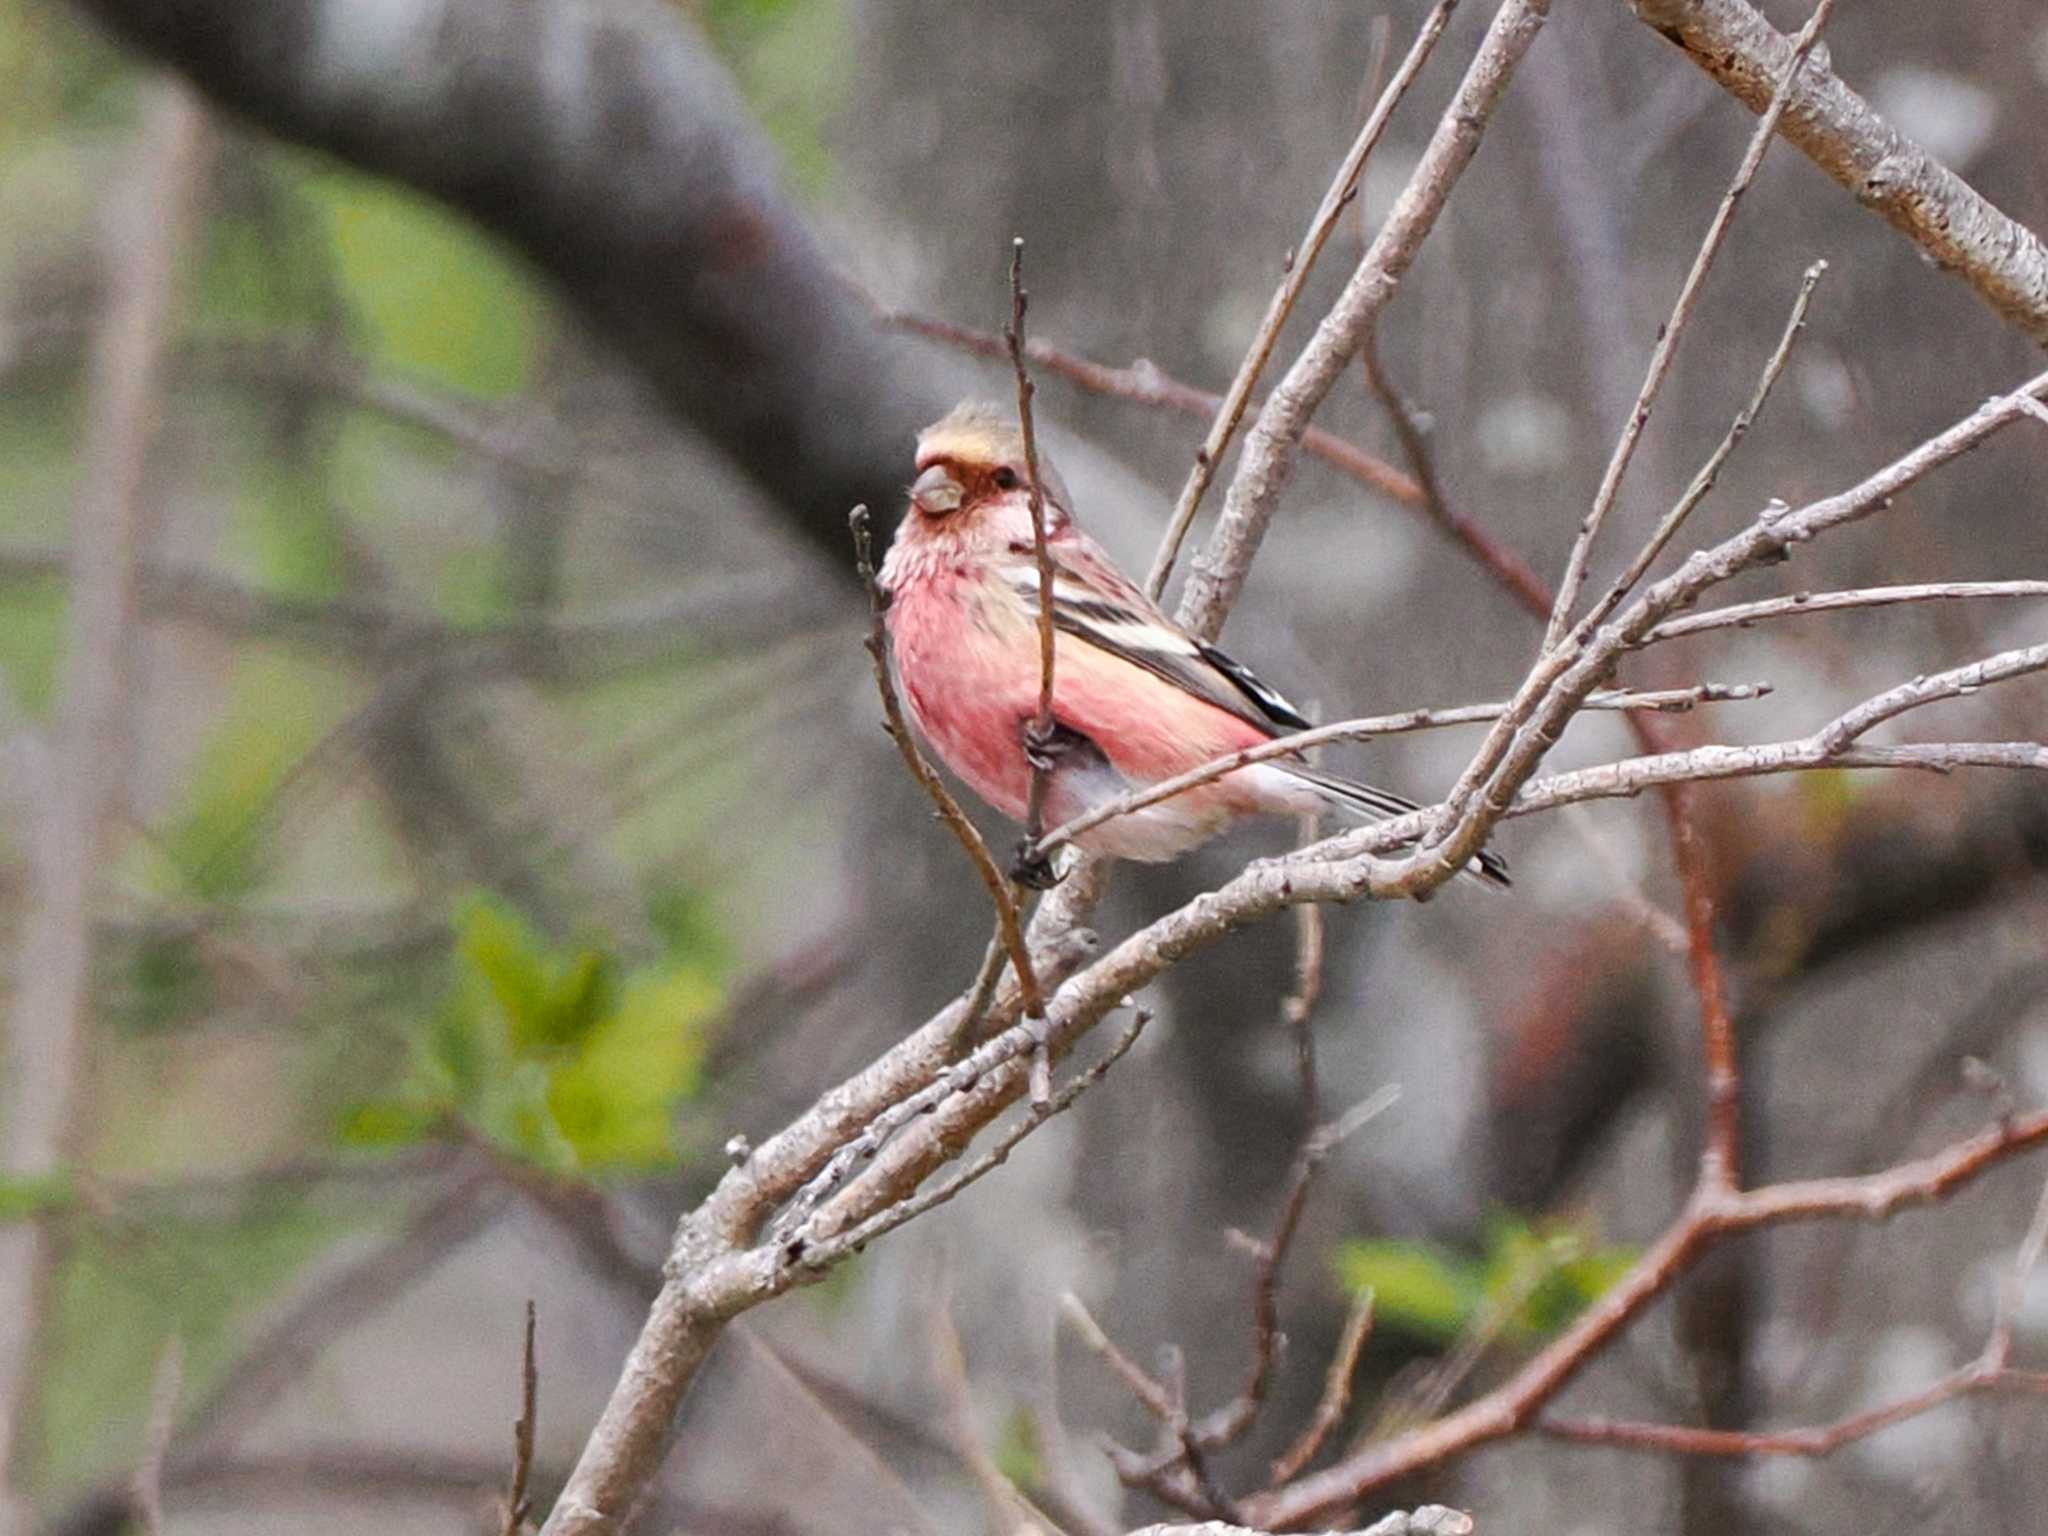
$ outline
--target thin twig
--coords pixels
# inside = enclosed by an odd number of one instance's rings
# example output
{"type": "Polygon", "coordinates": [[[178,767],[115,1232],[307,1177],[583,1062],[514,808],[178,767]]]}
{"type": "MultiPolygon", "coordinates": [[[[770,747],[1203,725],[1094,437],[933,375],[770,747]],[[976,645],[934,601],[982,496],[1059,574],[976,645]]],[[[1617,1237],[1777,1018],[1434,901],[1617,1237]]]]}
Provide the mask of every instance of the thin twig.
{"type": "Polygon", "coordinates": [[[1151,1020],[1149,1011],[1138,1008],[1125,1031],[1101,1058],[1089,1066],[1048,1099],[1033,1101],[1026,1113],[979,1158],[945,1181],[883,1210],[832,1238],[812,1245],[805,1253],[803,1263],[814,1270],[826,1268],[888,1232],[950,1200],[1007,1162],[1009,1154],[1047,1121],[1068,1110],[1130,1050],[1151,1020]]]}
{"type": "Polygon", "coordinates": [[[945,1401],[952,1448],[971,1473],[989,1510],[990,1529],[1009,1536],[1061,1536],[1059,1525],[1025,1495],[995,1461],[977,1427],[964,1347],[954,1320],[950,1281],[942,1281],[940,1294],[930,1311],[929,1329],[934,1373],[945,1401]]]}
{"type": "Polygon", "coordinates": [[[1453,189],[1473,158],[1517,68],[1547,19],[1551,0],[1504,0],[1448,105],[1439,118],[1407,184],[1331,308],[1266,401],[1248,432],[1223,510],[1191,571],[1174,617],[1192,636],[1214,640],[1234,603],[1291,475],[1307,424],[1376,323],[1446,207],[1453,189]]]}
{"type": "Polygon", "coordinates": [[[2048,1245],[2048,1186],[2044,1186],[2026,1233],[2017,1249],[2012,1266],[2002,1282],[1993,1326],[1983,1356],[1984,1362],[1993,1369],[2002,1370],[2010,1366],[2015,1329],[2029,1283],[2048,1245]]]}
{"type": "MultiPolygon", "coordinates": [[[[1452,726],[1488,723],[1499,719],[1510,707],[1509,701],[1436,709],[1416,709],[1392,715],[1338,722],[1296,733],[1219,757],[1184,773],[1130,793],[1076,817],[1047,833],[1040,845],[1046,852],[1071,842],[1108,821],[1161,802],[1253,764],[1295,754],[1311,747],[1452,726]]],[[[1675,689],[1644,692],[1611,691],[1590,695],[1582,707],[1602,711],[1684,712],[1704,703],[1753,701],[1772,692],[1770,683],[1702,684],[1675,689]]]]}
{"type": "Polygon", "coordinates": [[[994,904],[1005,950],[1018,979],[1028,1014],[1043,1012],[1043,998],[1021,928],[1017,908],[1009,883],[974,826],[917,747],[904,718],[889,667],[885,617],[889,599],[876,578],[867,508],[859,505],[848,515],[856,550],[856,569],[871,599],[871,626],[866,642],[884,711],[885,727],[911,773],[975,867],[994,904]]]}
{"type": "Polygon", "coordinates": [[[2048,1373],[1990,1369],[1975,1361],[1920,1390],[1893,1401],[1822,1426],[1775,1431],[1738,1431],[1598,1418],[1541,1418],[1533,1427],[1547,1436],[1577,1443],[1678,1455],[1717,1457],[1770,1455],[1821,1457],[1890,1426],[1925,1413],[1951,1400],[1976,1393],[2005,1391],[2048,1395],[2048,1373]]]}
{"type": "MultiPolygon", "coordinates": [[[[1306,904],[1296,909],[1296,946],[1293,990],[1282,1000],[1281,1015],[1293,1038],[1298,1090],[1304,1125],[1312,1127],[1320,1123],[1322,1111],[1314,1034],[1312,1024],[1314,1010],[1322,989],[1325,947],[1324,914],[1320,905],[1306,904]]],[[[1304,846],[1317,841],[1319,817],[1312,811],[1303,813],[1299,822],[1299,842],[1304,846]]]]}
{"type": "MultiPolygon", "coordinates": [[[[1168,375],[1151,359],[1138,359],[1124,369],[1101,364],[1042,340],[1028,340],[1024,350],[1028,361],[1088,392],[1205,421],[1221,410],[1224,398],[1168,375]]],[[[1303,435],[1302,449],[1373,492],[1405,504],[1418,504],[1422,492],[1412,477],[1346,439],[1324,429],[1312,427],[1303,435]]],[[[878,310],[878,323],[981,357],[1000,361],[1008,358],[1007,345],[1001,336],[909,311],[878,310]]]]}
{"type": "Polygon", "coordinates": [[[1714,944],[1715,884],[1698,823],[1695,787],[1678,785],[1673,810],[1673,845],[1683,898],[1689,970],[1698,1007],[1706,1100],[1706,1132],[1702,1149],[1699,1177],[1701,1188],[1719,1191],[1736,1188],[1740,1179],[1740,1083],[1737,1042],[1726,994],[1726,983],[1714,944]]]}
{"type": "Polygon", "coordinates": [[[1257,1260],[1252,1289],[1253,1356],[1244,1386],[1234,1398],[1197,1421],[1189,1420],[1185,1406],[1169,1384],[1146,1374],[1116,1347],[1071,1296],[1068,1312],[1082,1329],[1084,1341],[1104,1359],[1170,1432],[1161,1451],[1147,1458],[1118,1446],[1112,1458],[1127,1486],[1160,1490],[1164,1479],[1183,1463],[1195,1474],[1202,1497],[1190,1512],[1229,1511],[1232,1502],[1206,1479],[1200,1459],[1204,1453],[1230,1446],[1250,1428],[1264,1403],[1281,1345],[1277,1303],[1279,1276],[1301,1220],[1313,1180],[1334,1149],[1399,1099],[1399,1088],[1389,1085],[1352,1108],[1335,1121],[1320,1125],[1303,1140],[1271,1236],[1260,1241],[1233,1231],[1230,1235],[1257,1260]]]}
{"type": "Polygon", "coordinates": [[[1443,33],[1458,0],[1437,0],[1396,72],[1382,92],[1325,193],[1298,250],[1290,253],[1281,281],[1196,457],[1146,579],[1146,592],[1157,601],[1164,591],[1183,541],[1231,439],[1246,412],[1251,395],[1314,264],[1356,192],[1362,169],[1398,106],[1443,33]]]}
{"type": "Polygon", "coordinates": [[[1171,1395],[1163,1383],[1146,1371],[1119,1348],[1075,1293],[1069,1291],[1060,1295],[1059,1310],[1079,1336],[1083,1344],[1107,1365],[1143,1407],[1162,1423],[1171,1419],[1174,1409],[1171,1395]]]}
{"type": "Polygon", "coordinates": [[[1337,1346],[1327,1367],[1323,1389],[1310,1419],[1300,1435],[1272,1462],[1267,1487],[1278,1487],[1300,1474],[1317,1456],[1331,1431],[1341,1422],[1349,1406],[1352,1386],[1361,1352],[1371,1332],[1374,1315],[1374,1291],[1367,1287],[1353,1294],[1337,1346]]]}
{"type": "Polygon", "coordinates": [[[537,1421],[538,1373],[536,1351],[536,1305],[530,1297],[525,1304],[521,1360],[521,1410],[514,1424],[514,1461],[501,1524],[501,1536],[519,1536],[526,1529],[531,1507],[528,1489],[534,1458],[537,1421]]]}
{"type": "Polygon", "coordinates": [[[1821,592],[1798,592],[1789,596],[1732,605],[1666,621],[1650,630],[1641,643],[1646,646],[1690,635],[1727,628],[1744,628],[1772,618],[1936,601],[1999,598],[2048,598],[2048,581],[2035,580],[1907,584],[1821,592]]]}
{"type": "Polygon", "coordinates": [[[1023,284],[1024,240],[1014,238],[1010,271],[1011,317],[1004,336],[1016,381],[1017,409],[1026,465],[1028,500],[1039,589],[1037,628],[1040,668],[1037,708],[1032,730],[1041,751],[1032,754],[1024,837],[1025,858],[1034,857],[1042,831],[1045,795],[1050,775],[1050,758],[1045,754],[1054,736],[1055,638],[1055,568],[1047,542],[1044,494],[1040,476],[1032,405],[1035,388],[1025,363],[1024,346],[1028,294],[1023,284]]]}
{"type": "Polygon", "coordinates": [[[1828,265],[1822,259],[1809,265],[1778,343],[1766,363],[1752,394],[1684,493],[1662,519],[1645,544],[1583,622],[1586,626],[1597,625],[1622,602],[1692,513],[1713,489],[1722,468],[1749,432],[1776,385],[1805,326],[1813,294],[1828,265]]]}
{"type": "Polygon", "coordinates": [[[1267,1239],[1253,1245],[1259,1262],[1253,1285],[1253,1360],[1239,1397],[1206,1419],[1199,1438],[1204,1447],[1228,1446],[1251,1425],[1264,1401],[1281,1343],[1278,1312],[1278,1295],[1281,1272],[1301,1221],[1316,1177],[1330,1156],[1346,1139],[1399,1100],[1399,1088],[1390,1084],[1353,1107],[1334,1122],[1316,1127],[1305,1139],[1297,1155],[1274,1229],[1267,1239]]]}
{"type": "Polygon", "coordinates": [[[1820,0],[1794,43],[1793,51],[1770,102],[1761,116],[1743,158],[1701,242],[1666,323],[1660,331],[1641,388],[1615,446],[1593,502],[1573,544],[1546,629],[1544,651],[1554,651],[1564,635],[1585,578],[1592,546],[1615,501],[1682,337],[1694,313],[1702,287],[1729,230],[1739,203],[1759,168],[1792,95],[1793,85],[1835,2],[1820,0]]]}
{"type": "Polygon", "coordinates": [[[1419,506],[1537,620],[1546,619],[1553,601],[1552,594],[1525,559],[1494,537],[1484,526],[1453,508],[1444,492],[1425,431],[1413,408],[1392,380],[1379,357],[1376,333],[1368,333],[1358,353],[1369,386],[1386,410],[1420,493],[1419,506]]]}

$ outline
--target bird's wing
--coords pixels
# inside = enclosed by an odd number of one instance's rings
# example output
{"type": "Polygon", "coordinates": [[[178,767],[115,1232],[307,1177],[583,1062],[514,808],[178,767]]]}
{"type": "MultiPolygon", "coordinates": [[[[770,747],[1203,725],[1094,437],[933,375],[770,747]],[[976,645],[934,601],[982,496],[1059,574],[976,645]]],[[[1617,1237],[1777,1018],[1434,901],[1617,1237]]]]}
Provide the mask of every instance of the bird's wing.
{"type": "MultiPolygon", "coordinates": [[[[1056,629],[1138,667],[1270,735],[1308,727],[1310,722],[1282,695],[1216,647],[1188,635],[1118,570],[1101,550],[1077,531],[1068,531],[1054,547],[1053,615],[1056,629]]],[[[1016,589],[1035,619],[1039,588],[1038,571],[1034,560],[1020,560],[1012,572],[1016,589]]]]}

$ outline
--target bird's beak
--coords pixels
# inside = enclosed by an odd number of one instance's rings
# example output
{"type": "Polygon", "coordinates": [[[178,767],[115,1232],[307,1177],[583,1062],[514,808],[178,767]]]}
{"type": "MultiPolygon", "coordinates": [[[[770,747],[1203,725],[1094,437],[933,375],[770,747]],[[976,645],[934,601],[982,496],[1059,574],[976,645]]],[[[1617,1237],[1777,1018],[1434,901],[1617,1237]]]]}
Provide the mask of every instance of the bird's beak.
{"type": "Polygon", "coordinates": [[[918,475],[911,488],[911,500],[920,511],[933,516],[958,510],[964,498],[964,489],[943,464],[933,464],[918,475]]]}

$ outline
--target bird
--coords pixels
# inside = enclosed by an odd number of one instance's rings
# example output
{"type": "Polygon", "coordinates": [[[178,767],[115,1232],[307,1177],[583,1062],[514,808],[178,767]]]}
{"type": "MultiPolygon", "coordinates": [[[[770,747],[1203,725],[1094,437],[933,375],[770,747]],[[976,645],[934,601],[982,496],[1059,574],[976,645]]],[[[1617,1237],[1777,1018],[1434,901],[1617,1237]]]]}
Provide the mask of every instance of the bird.
{"type": "MultiPolygon", "coordinates": [[[[1035,760],[1047,768],[1043,814],[1053,826],[1225,755],[1310,727],[1303,713],[1243,664],[1173,622],[1074,521],[1072,499],[1047,458],[1037,455],[1055,634],[1051,733],[1036,733],[1041,677],[1038,619],[1041,588],[1030,502],[1030,464],[1015,416],[970,400],[919,434],[907,507],[879,573],[893,672],[912,724],[939,759],[981,799],[1012,820],[1025,821],[1035,760]]],[[[1140,863],[1171,861],[1247,816],[1330,810],[1358,823],[1402,815],[1418,807],[1397,794],[1320,771],[1299,758],[1276,758],[1243,767],[1167,799],[1106,820],[1073,839],[1085,851],[1140,863]]],[[[1498,887],[1510,884],[1505,861],[1483,851],[1467,871],[1498,887]]],[[[1019,874],[1046,884],[1047,870],[1020,848],[1019,874]]]]}

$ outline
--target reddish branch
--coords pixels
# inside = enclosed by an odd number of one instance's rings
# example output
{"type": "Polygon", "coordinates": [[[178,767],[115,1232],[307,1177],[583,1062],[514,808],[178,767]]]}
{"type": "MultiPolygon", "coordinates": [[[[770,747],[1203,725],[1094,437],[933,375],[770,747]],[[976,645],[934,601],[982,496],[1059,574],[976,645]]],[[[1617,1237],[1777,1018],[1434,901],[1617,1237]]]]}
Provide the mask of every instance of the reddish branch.
{"type": "Polygon", "coordinates": [[[1254,1523],[1277,1529],[1302,1523],[1427,1467],[1524,1429],[1608,1342],[1687,1271],[1708,1248],[1735,1234],[1789,1222],[1833,1218],[1881,1220],[1905,1207],[1934,1202],[2015,1152],[2048,1142],[2048,1113],[2036,1113],[1992,1126],[1925,1158],[1872,1175],[1782,1183],[1751,1191],[1715,1191],[1703,1183],[1673,1226],[1655,1241],[1629,1273],[1498,1390],[1433,1423],[1362,1448],[1333,1466],[1270,1495],[1255,1495],[1244,1504],[1254,1523]]]}
{"type": "MultiPolygon", "coordinates": [[[[1030,362],[1089,392],[1209,421],[1223,406],[1223,398],[1172,378],[1147,359],[1118,369],[1086,358],[1039,339],[1026,342],[1023,353],[1030,362]]],[[[1304,439],[1305,450],[1378,493],[1410,505],[1420,502],[1421,489],[1409,475],[1332,433],[1312,427],[1304,439]]],[[[903,311],[884,311],[880,323],[971,354],[1003,361],[1010,356],[1005,338],[940,319],[903,311]]]]}
{"type": "Polygon", "coordinates": [[[2048,1373],[1997,1368],[1980,1359],[1903,1398],[1823,1425],[1768,1432],[1720,1430],[1676,1425],[1597,1418],[1540,1419],[1535,1428],[1548,1436],[1573,1442],[1688,1456],[1723,1457],[1761,1455],[1824,1456],[1889,1426],[1917,1416],[1958,1397],[1983,1392],[2018,1392],[2048,1395],[2048,1373]]]}

